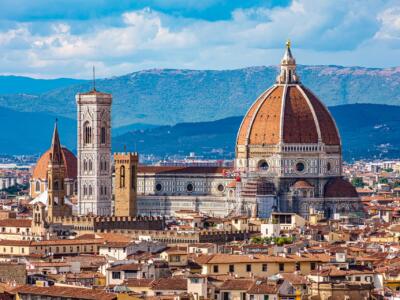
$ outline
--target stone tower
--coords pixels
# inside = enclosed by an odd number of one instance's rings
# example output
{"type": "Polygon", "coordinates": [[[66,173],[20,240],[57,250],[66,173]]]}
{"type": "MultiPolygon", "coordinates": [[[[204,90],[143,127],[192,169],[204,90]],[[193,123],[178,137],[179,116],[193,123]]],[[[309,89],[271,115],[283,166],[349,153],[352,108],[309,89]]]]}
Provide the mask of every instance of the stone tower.
{"type": "Polygon", "coordinates": [[[111,110],[112,98],[111,94],[101,93],[94,88],[89,93],[76,94],[78,129],[78,195],[79,215],[85,215],[89,214],[106,216],[111,214],[112,185],[111,160],[111,110]]]}
{"type": "Polygon", "coordinates": [[[129,216],[133,217],[136,216],[136,211],[137,179],[138,157],[138,153],[114,153],[115,175],[115,216],[129,216]]]}
{"type": "Polygon", "coordinates": [[[49,153],[49,161],[47,171],[48,193],[48,211],[47,216],[49,221],[52,221],[53,217],[63,216],[67,216],[72,214],[71,206],[70,207],[64,203],[65,193],[65,188],[64,184],[65,176],[65,166],[64,159],[61,146],[58,131],[57,124],[56,122],[54,129],[51,147],[49,153]]]}

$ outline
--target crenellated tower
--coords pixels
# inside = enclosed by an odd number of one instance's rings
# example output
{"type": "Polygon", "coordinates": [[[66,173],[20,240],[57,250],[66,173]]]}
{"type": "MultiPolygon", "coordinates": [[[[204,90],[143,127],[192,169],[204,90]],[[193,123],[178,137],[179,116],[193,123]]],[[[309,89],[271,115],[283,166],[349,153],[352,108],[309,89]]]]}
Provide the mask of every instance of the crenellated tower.
{"type": "Polygon", "coordinates": [[[135,217],[137,212],[136,204],[137,190],[137,181],[138,159],[138,153],[127,153],[114,153],[115,175],[115,184],[114,188],[115,192],[115,216],[126,216],[135,217]]]}

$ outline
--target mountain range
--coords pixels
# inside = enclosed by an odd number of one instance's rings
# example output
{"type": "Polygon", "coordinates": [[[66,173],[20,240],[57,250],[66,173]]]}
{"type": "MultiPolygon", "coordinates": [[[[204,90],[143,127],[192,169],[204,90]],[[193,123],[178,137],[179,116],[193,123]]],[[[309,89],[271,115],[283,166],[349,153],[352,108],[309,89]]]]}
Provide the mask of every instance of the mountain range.
{"type": "MultiPolygon", "coordinates": [[[[174,154],[187,154],[190,150],[209,157],[233,157],[235,136],[242,117],[260,93],[273,84],[278,71],[277,67],[252,67],[242,69],[221,71],[157,69],[136,72],[122,76],[96,80],[96,89],[113,94],[112,118],[113,122],[113,149],[120,151],[127,145],[128,149],[162,156],[174,154]]],[[[366,157],[394,157],[399,155],[399,135],[400,95],[400,68],[390,68],[386,69],[332,66],[298,66],[298,72],[304,84],[312,89],[330,109],[335,117],[343,139],[343,151],[346,159],[366,157]],[[374,103],[362,105],[353,103],[374,103]]],[[[0,136],[0,153],[15,154],[39,153],[45,151],[48,147],[55,118],[59,118],[60,130],[63,143],[73,150],[76,148],[76,113],[75,94],[93,89],[93,81],[63,78],[48,80],[14,76],[0,76],[0,117],[3,132],[0,136]]]]}
{"type": "MultiPolygon", "coordinates": [[[[243,116],[236,116],[214,121],[176,124],[159,126],[139,123],[121,127],[113,128],[113,151],[123,151],[124,147],[131,151],[137,151],[141,154],[153,154],[162,157],[173,155],[188,155],[190,151],[204,157],[215,158],[233,158],[236,135],[243,116]]],[[[342,138],[344,159],[348,161],[363,158],[392,158],[400,156],[400,106],[369,104],[352,104],[332,107],[329,108],[337,123],[342,138]]],[[[0,137],[0,154],[25,154],[42,153],[50,147],[52,130],[56,116],[43,113],[36,113],[18,112],[4,108],[0,108],[0,118],[2,122],[2,133],[0,137]]],[[[74,152],[76,148],[76,121],[65,117],[59,117],[59,127],[61,142],[74,152]]]]}
{"type": "MultiPolygon", "coordinates": [[[[117,127],[140,123],[145,124],[172,125],[184,122],[196,122],[211,121],[234,116],[243,115],[259,94],[273,84],[278,73],[277,67],[253,67],[241,69],[220,71],[157,69],[135,72],[131,74],[96,80],[96,88],[101,91],[113,93],[113,125],[117,127]]],[[[326,105],[331,106],[359,103],[367,103],[400,105],[400,68],[390,68],[386,69],[332,66],[298,66],[298,72],[303,83],[314,91],[326,105]]],[[[50,88],[47,81],[38,80],[36,91],[27,92],[20,88],[0,90],[0,106],[23,112],[41,112],[75,119],[76,115],[75,94],[92,89],[92,81],[80,81],[50,88]]],[[[16,80],[3,77],[0,81],[3,86],[7,86],[7,80],[16,80]]]]}

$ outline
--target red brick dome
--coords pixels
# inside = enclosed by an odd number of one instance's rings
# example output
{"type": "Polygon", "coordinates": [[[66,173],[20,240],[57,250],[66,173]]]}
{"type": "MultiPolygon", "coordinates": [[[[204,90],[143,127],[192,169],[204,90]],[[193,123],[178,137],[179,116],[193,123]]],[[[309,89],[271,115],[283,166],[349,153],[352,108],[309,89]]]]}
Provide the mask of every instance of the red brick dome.
{"type": "Polygon", "coordinates": [[[344,179],[340,177],[330,179],[327,184],[325,186],[324,197],[329,198],[354,198],[358,197],[358,194],[355,188],[351,183],[344,179]]]}
{"type": "MultiPolygon", "coordinates": [[[[77,159],[73,153],[63,146],[62,149],[63,158],[65,165],[65,178],[76,179],[77,177],[77,159]]],[[[46,179],[47,175],[47,170],[50,158],[50,148],[41,156],[37,162],[33,172],[32,179],[46,179]]]]}
{"type": "Polygon", "coordinates": [[[247,113],[242,122],[237,139],[237,145],[275,145],[282,142],[288,144],[306,144],[310,143],[315,144],[320,141],[328,145],[340,145],[340,137],[334,121],[326,107],[318,99],[312,92],[300,84],[294,85],[275,85],[260,96],[247,113]]]}
{"type": "Polygon", "coordinates": [[[277,83],[261,95],[250,108],[244,118],[240,127],[237,137],[237,146],[260,145],[276,145],[281,143],[290,144],[316,144],[320,142],[330,145],[335,145],[340,146],[341,143],[338,131],[334,120],[325,106],[312,92],[301,84],[295,71],[296,67],[295,61],[288,46],[285,54],[281,62],[281,72],[277,79],[277,83]]]}

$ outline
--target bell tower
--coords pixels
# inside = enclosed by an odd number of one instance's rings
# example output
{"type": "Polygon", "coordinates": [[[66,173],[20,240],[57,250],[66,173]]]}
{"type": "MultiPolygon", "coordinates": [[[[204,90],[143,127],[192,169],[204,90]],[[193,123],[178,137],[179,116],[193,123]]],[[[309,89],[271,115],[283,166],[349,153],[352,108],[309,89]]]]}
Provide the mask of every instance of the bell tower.
{"type": "Polygon", "coordinates": [[[60,141],[58,131],[57,121],[56,121],[53,134],[51,147],[49,153],[49,161],[47,171],[48,193],[48,210],[47,217],[49,221],[52,221],[54,217],[65,216],[71,215],[72,211],[70,207],[64,203],[65,193],[65,188],[64,184],[65,176],[65,164],[60,141]]]}
{"type": "Polygon", "coordinates": [[[136,204],[137,186],[137,179],[138,157],[137,153],[114,153],[115,175],[115,216],[124,216],[135,217],[137,212],[136,204]]]}
{"type": "Polygon", "coordinates": [[[111,215],[112,191],[111,152],[111,110],[112,98],[111,94],[104,93],[97,91],[94,86],[91,92],[76,94],[77,110],[78,132],[78,197],[79,215],[85,215],[90,214],[102,216],[111,215]]]}

